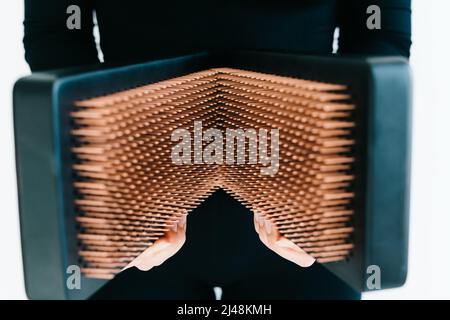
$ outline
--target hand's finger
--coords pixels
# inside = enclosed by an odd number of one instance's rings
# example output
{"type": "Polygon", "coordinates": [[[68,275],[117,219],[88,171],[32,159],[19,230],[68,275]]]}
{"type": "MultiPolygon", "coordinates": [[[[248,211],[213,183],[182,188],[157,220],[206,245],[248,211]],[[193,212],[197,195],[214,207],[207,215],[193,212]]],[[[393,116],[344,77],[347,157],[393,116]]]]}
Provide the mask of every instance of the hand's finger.
{"type": "Polygon", "coordinates": [[[288,254],[293,257],[291,261],[302,267],[309,267],[315,262],[315,258],[308,254],[304,251],[301,249],[297,247],[299,249],[295,250],[290,248],[286,249],[289,251],[288,254]]]}
{"type": "Polygon", "coordinates": [[[254,225],[255,229],[258,234],[260,233],[259,226],[259,215],[256,213],[254,213],[254,225]]]}
{"type": "Polygon", "coordinates": [[[277,245],[281,247],[288,248],[297,248],[298,246],[293,242],[285,237],[281,237],[277,240],[276,245],[277,245]]]}
{"type": "Polygon", "coordinates": [[[187,228],[187,215],[183,215],[185,216],[182,216],[178,223],[178,225],[182,232],[185,232],[187,228]]]}
{"type": "Polygon", "coordinates": [[[186,222],[186,216],[182,216],[179,220],[174,222],[173,226],[172,226],[167,230],[165,234],[161,239],[165,239],[172,243],[172,242],[176,242],[179,241],[180,237],[184,237],[186,232],[187,223],[186,222]]]}
{"type": "Polygon", "coordinates": [[[122,271],[131,267],[136,267],[140,270],[145,271],[149,270],[152,267],[156,265],[157,261],[157,257],[160,253],[168,250],[170,246],[170,243],[164,240],[158,240],[150,246],[145,250],[137,257],[128,264],[122,271]]]}
{"type": "Polygon", "coordinates": [[[309,267],[315,262],[315,258],[310,255],[294,243],[284,237],[283,237],[275,243],[274,248],[277,253],[281,256],[293,262],[302,267],[309,267]]]}
{"type": "Polygon", "coordinates": [[[270,235],[272,232],[273,228],[272,223],[268,220],[266,220],[265,223],[265,229],[267,234],[270,235]]]}
{"type": "Polygon", "coordinates": [[[264,228],[260,228],[259,237],[260,239],[266,246],[270,248],[270,247],[267,234],[264,228]]]}
{"type": "Polygon", "coordinates": [[[259,216],[259,227],[261,231],[264,231],[265,226],[265,222],[266,218],[263,216],[259,216]]]}
{"type": "Polygon", "coordinates": [[[172,231],[176,233],[178,228],[178,222],[175,222],[172,227],[171,230],[172,231]]]}

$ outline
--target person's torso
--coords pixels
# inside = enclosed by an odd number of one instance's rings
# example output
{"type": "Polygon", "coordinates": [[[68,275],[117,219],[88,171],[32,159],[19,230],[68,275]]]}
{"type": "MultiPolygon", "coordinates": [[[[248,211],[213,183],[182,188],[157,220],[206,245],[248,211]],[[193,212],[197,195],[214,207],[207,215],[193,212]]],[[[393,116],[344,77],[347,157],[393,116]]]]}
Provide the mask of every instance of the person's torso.
{"type": "Polygon", "coordinates": [[[336,0],[280,0],[276,1],[266,0],[233,0],[211,1],[202,0],[180,1],[96,0],[95,6],[101,37],[101,46],[106,61],[135,61],[162,58],[207,50],[246,49],[319,54],[331,53],[334,30],[336,25],[336,0]]]}

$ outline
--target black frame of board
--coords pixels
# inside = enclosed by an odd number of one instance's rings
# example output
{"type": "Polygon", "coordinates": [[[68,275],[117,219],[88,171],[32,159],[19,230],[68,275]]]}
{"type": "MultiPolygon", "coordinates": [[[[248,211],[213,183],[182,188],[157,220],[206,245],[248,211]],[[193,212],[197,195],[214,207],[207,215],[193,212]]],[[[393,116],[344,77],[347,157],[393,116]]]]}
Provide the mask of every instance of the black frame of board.
{"type": "Polygon", "coordinates": [[[71,126],[69,114],[74,101],[119,91],[215,67],[229,67],[332,83],[347,84],[352,95],[352,100],[358,107],[355,114],[357,126],[355,130],[356,144],[355,150],[356,190],[353,243],[355,247],[351,256],[345,261],[324,264],[327,268],[358,291],[366,291],[367,268],[373,264],[381,268],[381,289],[401,286],[405,282],[407,273],[411,112],[411,89],[410,70],[407,60],[397,57],[354,57],[308,56],[262,52],[237,52],[203,53],[127,66],[100,66],[66,69],[33,74],[17,81],[14,88],[14,119],[21,233],[26,290],[29,298],[40,299],[86,299],[107,281],[82,277],[82,289],[68,290],[66,284],[68,265],[78,264],[75,215],[73,203],[72,174],[71,138],[69,133],[71,126]]]}

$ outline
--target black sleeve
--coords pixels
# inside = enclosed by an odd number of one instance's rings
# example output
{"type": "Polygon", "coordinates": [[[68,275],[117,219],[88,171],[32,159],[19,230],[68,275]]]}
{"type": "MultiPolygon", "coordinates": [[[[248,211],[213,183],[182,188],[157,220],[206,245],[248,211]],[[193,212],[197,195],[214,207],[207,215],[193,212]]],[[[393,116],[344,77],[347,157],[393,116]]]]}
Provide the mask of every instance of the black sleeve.
{"type": "Polygon", "coordinates": [[[411,37],[411,0],[339,0],[338,27],[340,28],[339,45],[339,53],[350,54],[393,55],[401,55],[406,57],[410,57],[411,37]],[[367,27],[367,19],[371,15],[367,13],[367,8],[371,5],[378,5],[381,10],[381,30],[369,30],[367,27]]]}
{"type": "Polygon", "coordinates": [[[92,6],[92,0],[25,0],[25,5],[24,36],[25,58],[29,65],[32,71],[36,71],[48,69],[81,65],[92,64],[98,62],[97,52],[93,35],[92,6]],[[81,11],[81,30],[75,29],[69,30],[66,25],[67,18],[71,15],[67,13],[67,8],[71,5],[76,5],[80,7],[81,11]]]}

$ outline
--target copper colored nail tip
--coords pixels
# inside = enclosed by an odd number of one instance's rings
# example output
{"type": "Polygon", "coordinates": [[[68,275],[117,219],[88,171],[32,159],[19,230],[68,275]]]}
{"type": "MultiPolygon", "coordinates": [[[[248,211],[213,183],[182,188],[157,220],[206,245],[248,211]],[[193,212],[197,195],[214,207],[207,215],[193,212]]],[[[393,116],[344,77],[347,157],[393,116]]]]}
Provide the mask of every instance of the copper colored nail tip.
{"type": "MultiPolygon", "coordinates": [[[[353,167],[356,160],[352,152],[355,141],[353,135],[355,106],[350,102],[351,98],[345,86],[228,68],[215,68],[99,97],[75,102],[71,115],[74,124],[71,133],[74,143],[71,149],[75,162],[72,167],[76,179],[73,184],[76,194],[75,205],[79,213],[76,220],[80,228],[78,239],[80,244],[79,255],[83,265],[82,273],[89,278],[110,279],[162,235],[182,216],[194,209],[218,188],[222,188],[248,208],[272,221],[280,232],[322,263],[346,260],[353,249],[351,218],[354,213],[352,205],[355,193],[352,187],[355,177],[353,167]],[[225,136],[226,129],[246,129],[275,128],[279,130],[279,165],[277,174],[270,176],[260,175],[261,164],[232,165],[214,164],[176,165],[171,160],[172,147],[171,134],[176,129],[194,130],[194,121],[202,121],[203,129],[216,128],[225,136]]],[[[245,153],[235,154],[232,159],[258,157],[258,149],[251,150],[247,140],[245,153]]],[[[193,158],[202,154],[191,149],[193,158]]]]}

